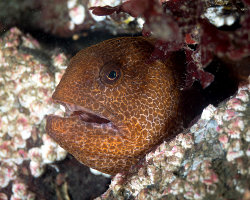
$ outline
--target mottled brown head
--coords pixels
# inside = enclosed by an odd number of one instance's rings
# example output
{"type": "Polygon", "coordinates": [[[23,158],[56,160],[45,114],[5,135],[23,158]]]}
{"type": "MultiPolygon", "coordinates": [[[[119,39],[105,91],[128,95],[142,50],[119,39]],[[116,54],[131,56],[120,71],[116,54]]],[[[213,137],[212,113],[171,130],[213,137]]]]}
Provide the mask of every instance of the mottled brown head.
{"type": "Polygon", "coordinates": [[[171,132],[176,123],[179,107],[179,93],[178,78],[174,72],[174,66],[170,59],[164,63],[159,61],[147,62],[154,48],[150,41],[141,37],[126,37],[108,40],[80,51],[77,55],[72,58],[68,67],[62,79],[53,95],[53,99],[66,107],[68,117],[49,116],[47,122],[47,132],[64,148],[73,155],[80,161],[86,165],[109,174],[114,174],[121,171],[128,170],[130,166],[134,164],[151,148],[171,132]]]}

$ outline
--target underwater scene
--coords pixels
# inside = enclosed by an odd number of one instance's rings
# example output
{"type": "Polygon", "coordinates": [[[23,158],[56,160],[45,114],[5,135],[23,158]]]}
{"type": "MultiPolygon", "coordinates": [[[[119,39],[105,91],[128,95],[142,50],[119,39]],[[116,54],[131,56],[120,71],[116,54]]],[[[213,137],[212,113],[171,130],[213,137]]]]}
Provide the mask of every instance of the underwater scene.
{"type": "Polygon", "coordinates": [[[250,74],[250,0],[57,0],[0,0],[0,196],[0,200],[102,200],[189,199],[250,200],[250,74]]]}

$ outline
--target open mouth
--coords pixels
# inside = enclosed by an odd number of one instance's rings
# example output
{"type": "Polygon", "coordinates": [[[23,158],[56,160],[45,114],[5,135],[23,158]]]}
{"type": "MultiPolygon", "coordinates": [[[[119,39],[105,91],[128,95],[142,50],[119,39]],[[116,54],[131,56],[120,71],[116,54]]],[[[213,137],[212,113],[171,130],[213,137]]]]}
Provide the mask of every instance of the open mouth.
{"type": "Polygon", "coordinates": [[[58,103],[63,106],[64,106],[65,110],[65,116],[68,117],[75,117],[75,116],[79,117],[80,120],[87,123],[102,124],[102,125],[107,124],[111,125],[112,123],[110,120],[105,117],[90,110],[83,107],[72,104],[65,103],[63,102],[57,102],[59,101],[55,102],[58,103]]]}
{"type": "Polygon", "coordinates": [[[55,115],[48,115],[47,118],[47,128],[48,132],[53,132],[52,127],[52,121],[56,122],[56,121],[60,119],[60,120],[65,122],[65,127],[68,126],[66,122],[72,123],[69,121],[76,121],[78,125],[82,126],[91,125],[87,127],[89,128],[106,129],[111,130],[115,133],[119,132],[120,130],[119,126],[117,126],[117,124],[112,121],[113,117],[112,119],[107,118],[107,117],[88,109],[81,106],[76,105],[56,100],[54,102],[59,104],[63,106],[62,111],[65,107],[65,110],[64,115],[59,115],[61,116],[55,115]]]}

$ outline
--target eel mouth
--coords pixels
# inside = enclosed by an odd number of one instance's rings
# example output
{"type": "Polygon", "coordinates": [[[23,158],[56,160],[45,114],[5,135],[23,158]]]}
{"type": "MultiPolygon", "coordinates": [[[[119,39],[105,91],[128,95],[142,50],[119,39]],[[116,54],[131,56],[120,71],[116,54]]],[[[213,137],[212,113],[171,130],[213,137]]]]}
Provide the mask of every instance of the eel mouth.
{"type": "Polygon", "coordinates": [[[103,116],[94,112],[83,107],[71,104],[61,103],[59,103],[65,107],[65,112],[66,116],[70,116],[70,117],[74,116],[78,116],[82,121],[90,123],[102,124],[106,124],[111,123],[111,121],[103,116]]]}
{"type": "Polygon", "coordinates": [[[76,105],[58,101],[54,102],[57,103],[61,105],[65,108],[65,115],[63,118],[77,118],[84,123],[87,123],[99,125],[106,125],[104,124],[111,126],[111,124],[114,128],[114,126],[110,119],[109,119],[98,113],[92,111],[81,106],[76,105]]]}

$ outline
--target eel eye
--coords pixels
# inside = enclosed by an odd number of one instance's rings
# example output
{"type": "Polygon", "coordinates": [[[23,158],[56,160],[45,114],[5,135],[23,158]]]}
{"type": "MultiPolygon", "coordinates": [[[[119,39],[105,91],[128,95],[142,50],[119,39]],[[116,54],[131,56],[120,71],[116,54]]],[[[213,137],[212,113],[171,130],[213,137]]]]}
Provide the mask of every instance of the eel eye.
{"type": "Polygon", "coordinates": [[[119,64],[113,63],[109,63],[105,64],[102,68],[100,72],[100,80],[105,84],[113,84],[117,82],[121,77],[121,69],[117,66],[119,66],[119,64]]]}
{"type": "Polygon", "coordinates": [[[115,70],[112,71],[111,70],[107,77],[109,80],[113,80],[116,79],[117,75],[117,71],[115,70]]]}

